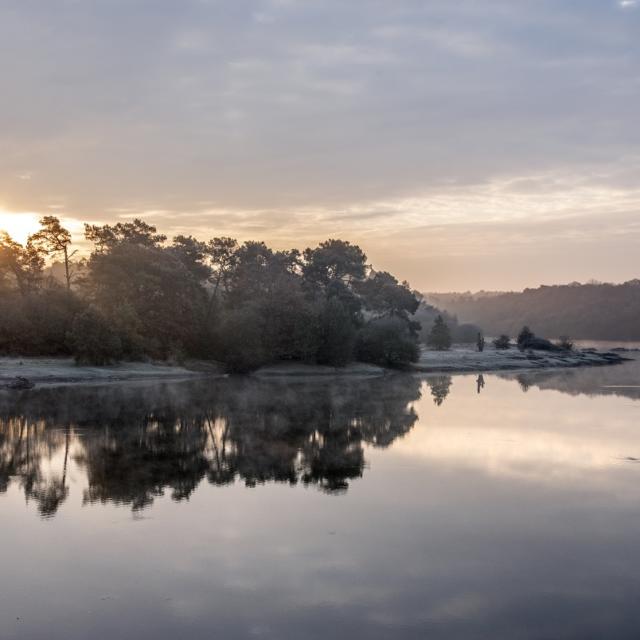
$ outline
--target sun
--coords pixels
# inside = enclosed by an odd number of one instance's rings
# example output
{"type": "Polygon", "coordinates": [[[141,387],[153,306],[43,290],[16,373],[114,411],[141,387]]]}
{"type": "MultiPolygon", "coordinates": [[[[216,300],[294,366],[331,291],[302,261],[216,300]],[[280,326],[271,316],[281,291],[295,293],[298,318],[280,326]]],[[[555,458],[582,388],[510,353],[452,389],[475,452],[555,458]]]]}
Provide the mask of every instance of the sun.
{"type": "Polygon", "coordinates": [[[14,213],[5,211],[0,208],[0,231],[6,231],[15,241],[24,244],[29,236],[39,229],[39,214],[27,212],[19,213],[14,213]]]}

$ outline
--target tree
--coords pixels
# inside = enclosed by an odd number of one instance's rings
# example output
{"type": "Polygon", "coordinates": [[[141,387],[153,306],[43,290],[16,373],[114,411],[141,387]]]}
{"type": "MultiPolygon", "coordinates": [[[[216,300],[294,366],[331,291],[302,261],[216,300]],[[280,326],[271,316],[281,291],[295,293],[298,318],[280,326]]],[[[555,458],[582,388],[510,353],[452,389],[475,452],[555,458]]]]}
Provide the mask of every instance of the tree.
{"type": "Polygon", "coordinates": [[[493,340],[493,344],[496,350],[505,350],[509,349],[511,345],[510,341],[510,337],[504,334],[493,340]]]}
{"type": "Polygon", "coordinates": [[[522,350],[526,348],[531,341],[535,338],[535,334],[530,330],[528,326],[524,326],[520,332],[517,338],[517,344],[518,348],[522,350]]]}
{"type": "Polygon", "coordinates": [[[485,339],[482,333],[478,331],[476,345],[477,343],[477,348],[479,352],[483,352],[484,351],[485,343],[485,339]]]}
{"type": "Polygon", "coordinates": [[[356,329],[350,309],[339,298],[334,296],[327,299],[322,306],[318,317],[316,362],[336,367],[344,366],[350,362],[353,358],[356,339],[356,329]]]}
{"type": "Polygon", "coordinates": [[[316,310],[311,302],[305,297],[299,277],[288,274],[275,279],[268,291],[254,302],[263,320],[263,347],[268,355],[270,361],[292,360],[303,361],[311,361],[315,358],[317,346],[316,324],[317,324],[316,310]]]}
{"type": "Polygon", "coordinates": [[[207,244],[199,241],[192,236],[179,235],[175,237],[169,251],[176,256],[189,272],[198,282],[205,282],[211,277],[211,269],[207,262],[207,244]]]}
{"type": "Polygon", "coordinates": [[[206,302],[206,293],[197,279],[172,250],[146,243],[140,244],[126,241],[116,244],[105,250],[98,249],[91,254],[87,264],[87,276],[84,291],[89,301],[116,327],[119,334],[131,336],[128,341],[135,345],[136,352],[161,358],[177,355],[199,343],[206,302]]]}
{"type": "Polygon", "coordinates": [[[76,252],[69,253],[69,247],[71,244],[71,235],[69,231],[61,225],[60,220],[54,216],[43,216],[39,222],[42,228],[30,237],[30,241],[34,246],[41,247],[47,254],[62,254],[64,263],[65,275],[67,290],[71,291],[71,286],[73,274],[70,268],[70,260],[76,252]]]}
{"type": "Polygon", "coordinates": [[[16,242],[5,232],[0,232],[0,289],[9,288],[14,281],[18,289],[23,296],[35,291],[40,284],[44,265],[43,251],[30,238],[24,246],[16,242]]]}
{"type": "Polygon", "coordinates": [[[433,327],[427,339],[428,346],[436,350],[448,350],[451,346],[452,341],[450,331],[448,326],[440,314],[436,319],[433,327]]]}
{"type": "Polygon", "coordinates": [[[85,224],[85,238],[96,245],[96,251],[102,252],[112,248],[118,244],[127,243],[142,246],[149,248],[156,248],[163,244],[167,238],[165,235],[157,233],[156,227],[148,224],[137,218],[131,222],[100,226],[85,224]]]}
{"type": "Polygon", "coordinates": [[[366,256],[359,246],[353,245],[346,241],[331,239],[322,243],[315,249],[307,248],[303,253],[304,262],[303,269],[303,276],[307,282],[326,287],[332,282],[339,281],[346,285],[350,285],[355,281],[364,279],[366,272],[366,256]]]}
{"type": "Polygon", "coordinates": [[[362,297],[365,308],[380,317],[387,316],[397,316],[408,321],[409,315],[414,315],[420,304],[420,301],[415,293],[410,288],[407,282],[400,284],[396,278],[387,272],[376,272],[357,284],[356,290],[362,297]]]}
{"type": "Polygon", "coordinates": [[[235,239],[228,237],[217,237],[210,240],[207,244],[205,252],[208,258],[212,274],[212,279],[213,287],[210,298],[208,313],[209,313],[219,294],[220,287],[222,287],[224,292],[228,292],[229,277],[236,265],[238,260],[238,243],[235,239]]]}
{"type": "Polygon", "coordinates": [[[405,281],[401,283],[390,273],[372,271],[361,248],[341,240],[329,240],[301,255],[298,250],[273,250],[263,242],[249,241],[239,245],[233,238],[217,237],[205,243],[192,236],[176,235],[171,243],[151,225],[139,219],[112,225],[85,225],[85,237],[95,244],[72,291],[70,234],[54,216],[41,218],[42,227],[24,247],[5,235],[0,236],[0,349],[1,353],[40,355],[75,354],[80,362],[108,362],[111,358],[210,358],[222,362],[231,371],[247,371],[266,363],[291,360],[342,366],[357,357],[389,366],[401,366],[418,358],[418,333],[422,327],[413,318],[421,300],[405,281]],[[45,253],[59,253],[65,257],[66,289],[52,278],[42,279],[45,253]]]}

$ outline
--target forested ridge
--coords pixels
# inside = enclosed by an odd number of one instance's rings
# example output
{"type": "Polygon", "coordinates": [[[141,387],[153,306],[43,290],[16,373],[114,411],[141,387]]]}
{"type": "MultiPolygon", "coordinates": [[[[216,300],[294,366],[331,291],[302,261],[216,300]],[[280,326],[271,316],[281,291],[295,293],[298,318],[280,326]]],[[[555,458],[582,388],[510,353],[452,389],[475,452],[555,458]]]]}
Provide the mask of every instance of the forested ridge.
{"type": "Polygon", "coordinates": [[[607,340],[640,340],[640,280],[634,280],[621,284],[596,283],[543,286],[518,292],[487,294],[427,294],[426,298],[429,302],[446,311],[457,316],[460,321],[477,323],[489,335],[507,334],[513,337],[524,324],[535,328],[537,333],[551,337],[568,335],[576,339],[607,340]]]}
{"type": "Polygon", "coordinates": [[[374,270],[361,248],[342,240],[330,239],[314,248],[275,251],[262,242],[249,241],[242,244],[231,238],[218,236],[204,242],[191,236],[177,236],[170,241],[154,227],[140,220],[112,225],[85,225],[85,238],[93,245],[89,256],[80,259],[74,250],[69,233],[54,216],[41,219],[41,229],[23,245],[0,233],[0,353],[26,355],[74,355],[78,361],[104,364],[123,359],[165,359],[200,358],[222,362],[229,371],[246,372],[268,363],[291,360],[339,366],[355,359],[388,366],[401,366],[418,358],[419,324],[412,318],[419,305],[419,295],[389,273],[374,270]],[[46,265],[58,262],[57,278],[46,265]]]}

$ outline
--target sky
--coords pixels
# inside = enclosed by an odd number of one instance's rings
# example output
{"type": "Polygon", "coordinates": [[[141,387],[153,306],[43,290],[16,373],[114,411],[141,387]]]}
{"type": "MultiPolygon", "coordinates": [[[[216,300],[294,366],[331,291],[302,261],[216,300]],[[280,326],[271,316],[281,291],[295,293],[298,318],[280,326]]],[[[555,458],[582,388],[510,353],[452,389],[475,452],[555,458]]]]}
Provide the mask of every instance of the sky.
{"type": "Polygon", "coordinates": [[[640,0],[1,0],[0,11],[0,225],[22,241],[44,213],[60,216],[82,248],[82,222],[111,223],[141,217],[169,236],[184,232],[204,239],[222,235],[262,240],[278,248],[307,247],[334,236],[360,244],[373,264],[425,291],[501,290],[593,279],[620,283],[640,275],[640,0]]]}

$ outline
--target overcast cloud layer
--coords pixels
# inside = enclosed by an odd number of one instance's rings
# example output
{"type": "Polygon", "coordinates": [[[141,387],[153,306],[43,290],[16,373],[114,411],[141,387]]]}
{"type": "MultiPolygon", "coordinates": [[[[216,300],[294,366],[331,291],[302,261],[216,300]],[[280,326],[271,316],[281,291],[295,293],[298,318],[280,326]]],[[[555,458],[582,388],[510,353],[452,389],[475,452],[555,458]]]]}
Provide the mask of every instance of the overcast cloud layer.
{"type": "Polygon", "coordinates": [[[164,231],[263,239],[280,247],[309,245],[332,235],[360,243],[378,267],[389,269],[423,289],[519,288],[546,282],[598,279],[620,281],[639,276],[640,220],[640,2],[631,0],[108,0],[4,0],[0,5],[0,226],[16,212],[57,212],[74,227],[76,219],[109,222],[141,214],[164,231]]]}

